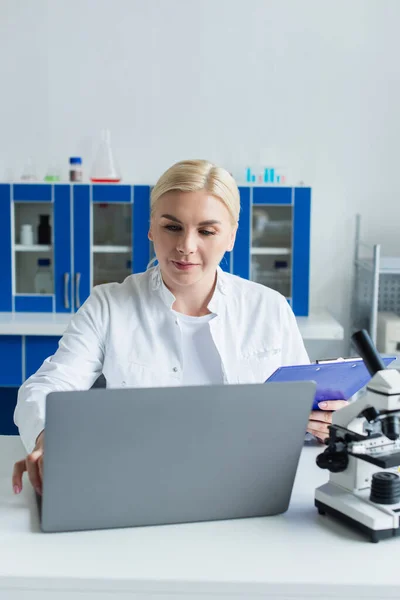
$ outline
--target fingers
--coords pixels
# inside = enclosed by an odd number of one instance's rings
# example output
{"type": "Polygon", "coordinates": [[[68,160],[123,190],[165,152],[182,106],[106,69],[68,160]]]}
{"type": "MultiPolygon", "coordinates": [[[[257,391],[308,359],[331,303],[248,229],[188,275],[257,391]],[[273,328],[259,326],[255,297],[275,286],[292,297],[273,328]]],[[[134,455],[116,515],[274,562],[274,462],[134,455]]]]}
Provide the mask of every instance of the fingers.
{"type": "Polygon", "coordinates": [[[331,411],[335,411],[340,409],[348,405],[348,401],[344,400],[333,400],[331,401],[324,401],[319,403],[318,406],[321,410],[331,411]]]}
{"type": "Polygon", "coordinates": [[[319,403],[318,405],[321,410],[317,411],[312,411],[310,415],[310,419],[306,430],[322,441],[329,437],[329,426],[332,422],[332,412],[333,412],[342,408],[348,404],[348,402],[344,400],[334,400],[332,401],[324,401],[319,403]]]}
{"type": "Polygon", "coordinates": [[[22,490],[22,480],[23,474],[27,469],[26,464],[26,460],[22,459],[14,464],[13,472],[12,477],[12,482],[13,490],[15,494],[19,494],[22,490]]]}
{"type": "Polygon", "coordinates": [[[328,426],[330,426],[326,423],[321,422],[317,421],[309,420],[307,427],[307,431],[322,441],[329,437],[329,431],[328,426]]]}
{"type": "Polygon", "coordinates": [[[42,467],[38,465],[40,464],[43,454],[43,449],[37,449],[39,450],[34,450],[31,454],[27,456],[26,460],[26,464],[29,477],[31,483],[38,494],[42,494],[42,479],[40,471],[42,467]]]}
{"type": "Polygon", "coordinates": [[[41,481],[43,481],[43,452],[42,455],[39,457],[38,462],[39,473],[41,481]]]}
{"type": "Polygon", "coordinates": [[[310,421],[315,421],[327,423],[331,424],[332,422],[332,412],[322,411],[312,411],[310,414],[310,421]]]}

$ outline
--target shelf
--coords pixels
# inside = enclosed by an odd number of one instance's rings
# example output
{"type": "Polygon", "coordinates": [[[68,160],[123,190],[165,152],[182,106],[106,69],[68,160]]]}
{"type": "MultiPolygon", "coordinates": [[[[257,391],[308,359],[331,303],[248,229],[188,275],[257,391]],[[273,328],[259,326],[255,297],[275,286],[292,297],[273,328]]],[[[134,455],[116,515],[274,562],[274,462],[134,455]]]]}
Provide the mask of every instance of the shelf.
{"type": "Polygon", "coordinates": [[[308,317],[297,316],[296,319],[300,332],[304,340],[344,340],[344,330],[342,325],[325,309],[311,309],[308,317]]]}
{"type": "Polygon", "coordinates": [[[42,245],[44,244],[36,245],[24,245],[19,244],[15,245],[15,251],[20,252],[47,252],[52,250],[52,246],[50,245],[42,245]]]}
{"type": "Polygon", "coordinates": [[[92,246],[93,253],[130,253],[132,249],[130,246],[122,246],[102,245],[94,245],[96,246],[92,246]]]}
{"type": "Polygon", "coordinates": [[[361,259],[360,260],[356,260],[355,263],[359,267],[371,272],[373,271],[373,264],[371,260],[361,259]]]}
{"type": "MultiPolygon", "coordinates": [[[[380,260],[379,274],[382,275],[388,274],[395,275],[400,275],[400,262],[398,258],[385,257],[380,260]]],[[[372,260],[365,259],[361,259],[355,262],[356,265],[368,271],[373,272],[374,268],[372,260]]]]}
{"type": "Polygon", "coordinates": [[[252,247],[251,250],[251,255],[290,255],[291,253],[291,249],[289,248],[263,247],[252,247]]]}
{"type": "Polygon", "coordinates": [[[379,263],[379,270],[380,274],[400,274],[400,257],[381,257],[379,263]]]}

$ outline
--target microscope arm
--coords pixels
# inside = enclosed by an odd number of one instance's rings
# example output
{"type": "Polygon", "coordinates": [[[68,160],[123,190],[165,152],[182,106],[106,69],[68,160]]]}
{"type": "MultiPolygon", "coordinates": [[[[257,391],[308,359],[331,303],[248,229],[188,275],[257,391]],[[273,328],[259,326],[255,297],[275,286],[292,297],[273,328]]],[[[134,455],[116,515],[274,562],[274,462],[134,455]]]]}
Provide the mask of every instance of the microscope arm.
{"type": "Polygon", "coordinates": [[[363,411],[371,407],[375,409],[379,412],[383,412],[400,410],[400,373],[395,370],[385,370],[376,373],[369,383],[366,394],[334,413],[332,420],[332,424],[345,428],[347,428],[352,421],[358,417],[362,416],[363,411]]]}

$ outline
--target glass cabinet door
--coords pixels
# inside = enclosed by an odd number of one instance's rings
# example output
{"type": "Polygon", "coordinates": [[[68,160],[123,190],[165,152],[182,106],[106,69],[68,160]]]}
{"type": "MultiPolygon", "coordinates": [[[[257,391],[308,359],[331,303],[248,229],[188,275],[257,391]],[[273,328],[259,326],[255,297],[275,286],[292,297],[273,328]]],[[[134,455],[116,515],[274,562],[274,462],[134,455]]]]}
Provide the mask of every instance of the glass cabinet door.
{"type": "Polygon", "coordinates": [[[92,205],[93,241],[92,249],[93,271],[93,286],[105,283],[116,282],[121,282],[132,273],[133,242],[132,223],[132,204],[112,203],[100,203],[92,205]]]}
{"type": "Polygon", "coordinates": [[[257,205],[252,208],[251,249],[251,271],[250,276],[252,280],[272,288],[278,291],[288,298],[292,297],[292,248],[293,244],[292,225],[292,206],[269,206],[257,205]]]}
{"type": "Polygon", "coordinates": [[[19,202],[14,202],[14,255],[13,259],[15,267],[15,295],[33,295],[50,296],[54,294],[54,270],[53,203],[19,202]]]}
{"type": "Polygon", "coordinates": [[[73,300],[74,310],[78,310],[90,294],[92,287],[103,283],[121,282],[133,272],[143,272],[148,262],[149,251],[147,235],[149,219],[149,186],[111,185],[101,184],[89,185],[76,183],[73,187],[73,254],[74,258],[73,275],[73,300]]]}

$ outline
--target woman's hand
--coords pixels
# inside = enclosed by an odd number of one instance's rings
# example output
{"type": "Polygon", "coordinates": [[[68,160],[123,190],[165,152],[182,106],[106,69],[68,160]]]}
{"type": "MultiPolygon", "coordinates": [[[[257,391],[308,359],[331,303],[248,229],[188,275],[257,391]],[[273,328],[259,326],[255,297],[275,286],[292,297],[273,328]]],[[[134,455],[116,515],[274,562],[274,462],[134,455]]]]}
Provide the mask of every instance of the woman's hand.
{"type": "Polygon", "coordinates": [[[332,421],[332,412],[341,409],[349,403],[344,400],[334,400],[332,401],[321,401],[318,405],[321,410],[311,412],[307,427],[307,431],[316,437],[319,441],[324,442],[329,436],[329,432],[328,428],[332,421]]]}
{"type": "Polygon", "coordinates": [[[23,486],[22,482],[23,474],[27,470],[30,481],[38,494],[42,495],[42,481],[43,459],[44,429],[36,439],[36,444],[31,454],[29,454],[26,458],[15,463],[13,471],[12,482],[14,493],[18,495],[21,491],[23,486]]]}

